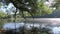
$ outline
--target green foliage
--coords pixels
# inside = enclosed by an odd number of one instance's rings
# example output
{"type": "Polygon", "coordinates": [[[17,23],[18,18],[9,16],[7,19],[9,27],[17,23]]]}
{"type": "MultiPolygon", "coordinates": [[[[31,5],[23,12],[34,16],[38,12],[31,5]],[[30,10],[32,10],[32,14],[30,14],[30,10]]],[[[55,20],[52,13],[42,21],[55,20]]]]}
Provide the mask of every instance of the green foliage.
{"type": "Polygon", "coordinates": [[[53,11],[46,6],[43,6],[43,12],[44,10],[47,14],[51,14],[52,12],[53,11]]]}
{"type": "Polygon", "coordinates": [[[45,5],[44,6],[44,2],[42,1],[40,1],[38,7],[41,13],[40,14],[40,15],[51,14],[52,12],[52,10],[45,5]]]}
{"type": "Polygon", "coordinates": [[[45,0],[6,0],[6,4],[10,2],[14,4],[14,6],[20,10],[20,14],[21,12],[25,13],[23,12],[27,11],[27,15],[26,16],[32,15],[30,16],[37,16],[35,15],[41,16],[47,14],[51,14],[52,12],[52,10],[46,6],[44,4],[45,0]],[[28,4],[25,3],[29,2],[28,3],[28,4]],[[31,9],[29,9],[30,6],[31,9]]]}
{"type": "Polygon", "coordinates": [[[2,6],[1,2],[0,4],[0,8],[2,6]]]}
{"type": "Polygon", "coordinates": [[[60,0],[54,0],[55,3],[51,6],[56,7],[56,9],[60,9],[60,0]]]}
{"type": "Polygon", "coordinates": [[[3,26],[6,22],[7,24],[7,19],[0,19],[0,29],[4,27],[3,26]]]}
{"type": "Polygon", "coordinates": [[[0,0],[1,3],[2,0],[0,0]]]}
{"type": "Polygon", "coordinates": [[[55,1],[58,5],[60,2],[60,0],[55,0],[55,1]]]}
{"type": "Polygon", "coordinates": [[[0,11],[0,18],[5,18],[7,15],[0,11]]]}
{"type": "MultiPolygon", "coordinates": [[[[40,0],[36,1],[36,6],[35,4],[36,8],[36,11],[32,11],[31,14],[34,16],[42,16],[46,14],[51,14],[52,13],[52,9],[48,8],[45,4],[44,6],[44,1],[38,1],[40,0]]],[[[28,14],[27,13],[27,15],[28,15],[28,14]]]]}

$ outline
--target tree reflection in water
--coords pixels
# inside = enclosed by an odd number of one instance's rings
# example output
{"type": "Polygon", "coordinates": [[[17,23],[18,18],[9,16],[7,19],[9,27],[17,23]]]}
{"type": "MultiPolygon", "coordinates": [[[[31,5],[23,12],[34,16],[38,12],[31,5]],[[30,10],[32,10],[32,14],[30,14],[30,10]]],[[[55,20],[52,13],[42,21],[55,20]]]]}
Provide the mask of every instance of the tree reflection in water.
{"type": "MultiPolygon", "coordinates": [[[[16,30],[15,29],[12,29],[13,26],[15,25],[9,25],[9,24],[4,25],[5,27],[4,27],[6,31],[5,34],[52,34],[52,32],[51,32],[52,30],[50,28],[47,28],[47,27],[41,27],[40,25],[39,27],[33,27],[33,26],[29,26],[29,27],[32,27],[30,29],[26,28],[28,25],[27,26],[23,24],[22,25],[24,25],[25,27],[22,26],[21,28],[21,23],[16,24],[16,28],[17,26],[20,26],[20,27],[17,28],[16,30]],[[9,25],[8,27],[6,27],[6,25],[9,25]],[[6,28],[11,28],[7,30],[6,28]],[[5,27],[6,27],[6,28],[5,27]]],[[[37,25],[34,25],[37,26],[37,25]]]]}

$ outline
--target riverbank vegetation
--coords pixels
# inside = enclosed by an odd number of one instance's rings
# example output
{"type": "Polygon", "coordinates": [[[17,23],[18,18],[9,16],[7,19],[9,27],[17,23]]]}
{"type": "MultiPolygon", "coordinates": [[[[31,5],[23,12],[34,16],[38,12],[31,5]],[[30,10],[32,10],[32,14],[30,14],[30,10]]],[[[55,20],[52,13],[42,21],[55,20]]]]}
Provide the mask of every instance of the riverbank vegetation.
{"type": "MultiPolygon", "coordinates": [[[[38,18],[39,17],[39,18],[42,18],[43,17],[44,18],[44,17],[47,17],[50,18],[50,17],[55,17],[56,18],[56,17],[59,17],[60,18],[59,12],[60,13],[60,1],[59,0],[55,0],[50,2],[49,0],[0,0],[0,2],[2,2],[2,5],[0,4],[0,7],[3,7],[4,6],[4,8],[6,8],[6,11],[5,12],[7,12],[7,13],[4,13],[4,11],[3,10],[1,11],[0,9],[0,25],[3,26],[4,23],[9,23],[9,22],[13,22],[16,23],[16,22],[24,22],[25,23],[26,22],[26,18],[31,18],[34,19],[36,17],[38,18]],[[9,7],[9,8],[7,8],[8,6],[11,3],[13,4],[14,7],[11,8],[9,7]],[[12,10],[12,8],[15,8],[15,9],[13,9],[14,11],[11,11],[12,10]],[[10,13],[12,12],[13,14],[10,13]],[[47,2],[48,4],[46,4],[47,2]],[[7,7],[5,7],[6,5],[7,7]],[[9,9],[7,10],[7,9],[9,9]],[[55,12],[55,11],[57,11],[55,12]],[[1,21],[3,21],[1,22],[1,21]],[[2,22],[4,22],[2,23],[2,22]],[[9,11],[8,11],[9,10],[9,11]],[[2,11],[3,11],[3,12],[2,11]],[[57,16],[56,16],[57,15],[57,16]]],[[[38,33],[38,34],[52,34],[48,32],[49,31],[49,29],[47,30],[45,28],[43,28],[39,30],[39,29],[36,28],[33,28],[32,29],[28,31],[26,29],[23,29],[21,30],[22,31],[22,34],[37,34],[38,33]],[[25,32],[25,33],[24,33],[25,32]]],[[[6,32],[10,32],[10,30],[6,32]]],[[[0,8],[1,9],[1,8],[0,8]]],[[[33,23],[34,24],[34,23],[33,23]]],[[[1,27],[2,28],[2,27],[1,27]]]]}

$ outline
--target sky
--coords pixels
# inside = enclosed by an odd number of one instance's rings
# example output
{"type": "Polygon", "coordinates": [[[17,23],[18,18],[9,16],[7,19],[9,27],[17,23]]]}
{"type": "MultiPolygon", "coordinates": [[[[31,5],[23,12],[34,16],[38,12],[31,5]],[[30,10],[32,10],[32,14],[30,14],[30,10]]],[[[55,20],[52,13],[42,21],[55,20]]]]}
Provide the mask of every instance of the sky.
{"type": "Polygon", "coordinates": [[[11,11],[16,11],[16,9],[12,3],[9,3],[9,5],[3,5],[3,2],[2,5],[0,9],[2,11],[5,13],[7,13],[7,11],[11,14],[15,14],[11,11]]]}

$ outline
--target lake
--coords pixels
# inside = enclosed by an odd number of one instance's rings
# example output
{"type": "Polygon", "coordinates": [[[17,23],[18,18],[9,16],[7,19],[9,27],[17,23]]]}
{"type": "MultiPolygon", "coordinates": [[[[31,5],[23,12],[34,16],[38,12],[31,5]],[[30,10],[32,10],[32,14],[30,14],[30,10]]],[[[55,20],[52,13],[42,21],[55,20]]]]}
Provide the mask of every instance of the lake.
{"type": "Polygon", "coordinates": [[[1,24],[0,28],[2,28],[6,30],[9,29],[19,28],[20,26],[24,26],[28,29],[27,30],[31,29],[32,26],[39,28],[41,27],[45,27],[54,28],[52,29],[54,33],[55,32],[54,34],[56,33],[57,34],[56,31],[59,32],[60,28],[57,27],[60,27],[60,18],[33,18],[35,19],[30,18],[26,18],[25,21],[21,21],[20,23],[20,21],[16,22],[11,21],[11,22],[7,20],[3,19],[5,20],[0,21],[0,26],[1,24]],[[57,30],[54,30],[55,29],[57,30]],[[58,31],[58,29],[59,29],[59,30],[58,31]]]}

